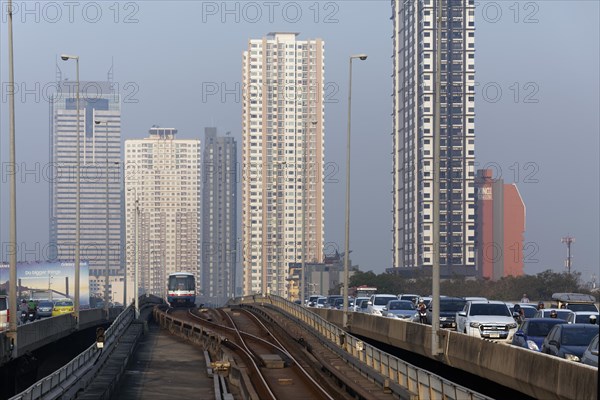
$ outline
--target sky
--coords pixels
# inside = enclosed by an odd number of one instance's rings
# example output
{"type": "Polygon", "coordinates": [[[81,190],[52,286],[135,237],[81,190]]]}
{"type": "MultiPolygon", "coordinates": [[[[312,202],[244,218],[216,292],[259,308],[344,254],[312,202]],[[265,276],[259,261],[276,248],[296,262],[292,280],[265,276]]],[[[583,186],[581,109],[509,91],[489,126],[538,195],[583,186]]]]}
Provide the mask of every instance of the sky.
{"type": "MultiPolygon", "coordinates": [[[[222,134],[230,131],[241,147],[241,59],[250,38],[261,38],[270,32],[285,31],[300,32],[300,39],[322,38],[325,42],[325,222],[326,250],[342,249],[344,240],[345,165],[349,55],[366,52],[368,59],[353,67],[350,249],[354,265],[379,273],[392,266],[392,93],[393,49],[390,1],[257,1],[239,2],[205,1],[69,2],[15,1],[14,43],[16,94],[16,137],[19,259],[45,259],[48,240],[48,180],[49,110],[48,95],[55,83],[57,64],[64,78],[75,80],[75,63],[61,61],[58,55],[66,53],[80,56],[80,80],[105,80],[112,64],[115,82],[122,96],[122,140],[146,137],[151,125],[177,128],[179,138],[204,138],[204,126],[216,126],[222,134]]],[[[526,205],[525,273],[534,274],[550,269],[562,273],[567,250],[560,238],[573,235],[573,269],[586,281],[599,272],[600,215],[599,30],[600,7],[598,1],[478,1],[476,9],[476,168],[490,167],[508,183],[516,183],[526,205]]],[[[2,1],[2,18],[0,26],[0,160],[2,164],[0,188],[0,240],[5,243],[8,237],[8,135],[6,1],[2,1]]]]}

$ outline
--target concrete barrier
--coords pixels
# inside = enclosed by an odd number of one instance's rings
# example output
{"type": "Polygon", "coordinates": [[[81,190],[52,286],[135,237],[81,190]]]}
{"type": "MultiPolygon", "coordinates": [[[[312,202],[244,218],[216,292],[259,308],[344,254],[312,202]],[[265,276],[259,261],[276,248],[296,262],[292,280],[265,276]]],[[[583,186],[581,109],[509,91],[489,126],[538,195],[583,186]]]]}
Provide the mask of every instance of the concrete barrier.
{"type": "MultiPolygon", "coordinates": [[[[452,331],[441,330],[441,345],[446,350],[442,356],[432,357],[431,351],[432,326],[352,312],[348,332],[373,339],[444,363],[448,365],[493,381],[536,398],[545,399],[583,399],[590,400],[598,398],[598,369],[525,349],[472,337],[452,331]]],[[[338,310],[310,309],[325,319],[341,327],[343,313],[338,310]]]]}

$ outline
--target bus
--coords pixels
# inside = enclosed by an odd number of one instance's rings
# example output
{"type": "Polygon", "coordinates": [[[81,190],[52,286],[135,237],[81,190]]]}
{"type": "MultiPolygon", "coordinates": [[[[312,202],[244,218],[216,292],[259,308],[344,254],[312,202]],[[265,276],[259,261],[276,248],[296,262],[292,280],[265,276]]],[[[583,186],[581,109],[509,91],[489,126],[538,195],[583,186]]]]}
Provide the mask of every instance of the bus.
{"type": "Polygon", "coordinates": [[[192,273],[184,272],[176,272],[178,273],[173,273],[168,276],[167,299],[168,304],[172,307],[194,307],[196,299],[195,278],[192,273]]]}

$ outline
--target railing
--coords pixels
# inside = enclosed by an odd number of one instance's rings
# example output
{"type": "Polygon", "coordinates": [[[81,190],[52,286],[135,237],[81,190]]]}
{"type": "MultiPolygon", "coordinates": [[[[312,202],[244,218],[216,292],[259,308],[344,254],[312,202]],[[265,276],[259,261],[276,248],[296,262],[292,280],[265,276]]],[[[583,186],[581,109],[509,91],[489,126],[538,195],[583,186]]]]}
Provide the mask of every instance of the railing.
{"type": "Polygon", "coordinates": [[[324,343],[341,356],[363,374],[389,388],[396,385],[420,399],[439,398],[461,400],[490,399],[490,398],[449,381],[435,374],[412,365],[396,357],[386,353],[360,340],[314,313],[305,308],[277,296],[260,296],[256,295],[239,298],[232,304],[262,303],[266,305],[272,305],[312,329],[314,333],[327,339],[324,343]]]}
{"type": "Polygon", "coordinates": [[[132,322],[135,316],[133,307],[129,305],[115,320],[105,333],[105,341],[103,351],[98,350],[95,342],[92,345],[63,367],[52,374],[34,384],[24,391],[13,397],[9,400],[16,400],[51,399],[58,398],[93,367],[102,353],[110,353],[111,349],[114,343],[122,334],[132,322]]]}

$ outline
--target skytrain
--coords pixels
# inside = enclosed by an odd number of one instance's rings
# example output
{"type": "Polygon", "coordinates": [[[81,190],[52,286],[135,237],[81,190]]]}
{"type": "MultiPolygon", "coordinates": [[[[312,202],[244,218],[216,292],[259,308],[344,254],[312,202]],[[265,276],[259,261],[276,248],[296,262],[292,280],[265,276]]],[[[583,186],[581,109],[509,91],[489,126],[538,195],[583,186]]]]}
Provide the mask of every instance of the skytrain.
{"type": "Polygon", "coordinates": [[[195,281],[195,276],[191,273],[183,272],[171,273],[168,278],[167,301],[171,307],[194,307],[196,298],[195,281]]]}

